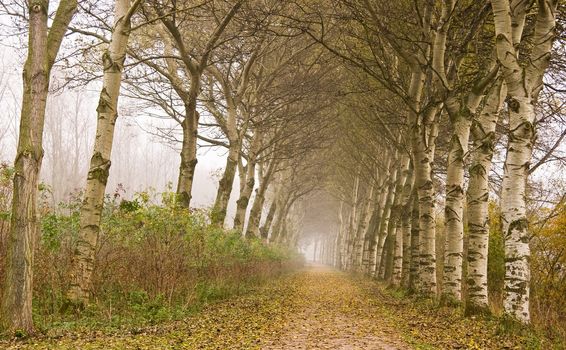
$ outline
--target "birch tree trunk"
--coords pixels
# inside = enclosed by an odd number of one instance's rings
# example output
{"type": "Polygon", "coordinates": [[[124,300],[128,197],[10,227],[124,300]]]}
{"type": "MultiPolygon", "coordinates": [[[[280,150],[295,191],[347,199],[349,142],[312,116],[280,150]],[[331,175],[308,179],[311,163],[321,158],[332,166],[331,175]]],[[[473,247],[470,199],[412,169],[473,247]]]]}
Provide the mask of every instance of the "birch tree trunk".
{"type": "MultiPolygon", "coordinates": [[[[411,79],[408,93],[413,111],[409,116],[409,126],[411,130],[411,139],[412,161],[414,168],[414,182],[413,207],[411,219],[411,260],[408,285],[410,290],[417,291],[420,289],[420,264],[421,260],[420,251],[424,240],[421,234],[421,227],[419,218],[420,212],[420,195],[418,191],[421,185],[422,177],[419,181],[419,176],[422,176],[423,169],[421,164],[419,164],[420,160],[417,156],[416,151],[419,146],[419,117],[417,112],[420,108],[422,94],[425,81],[425,75],[418,64],[418,59],[417,63],[413,63],[412,68],[411,79]]],[[[424,29],[424,33],[428,32],[427,28],[430,22],[429,14],[425,12],[425,21],[423,21],[424,29]]]]}
{"type": "Polygon", "coordinates": [[[273,224],[272,235],[272,241],[277,242],[281,242],[280,230],[285,219],[286,212],[290,202],[290,193],[286,193],[280,201],[275,210],[275,215],[274,213],[275,221],[273,224]]]}
{"type": "MultiPolygon", "coordinates": [[[[245,136],[249,118],[249,114],[242,127],[238,129],[238,112],[242,97],[248,86],[250,71],[256,59],[259,48],[254,51],[250,58],[246,63],[238,80],[237,88],[233,87],[233,83],[229,74],[226,78],[216,67],[210,67],[209,70],[218,81],[222,87],[227,112],[226,119],[222,121],[222,116],[217,113],[213,113],[217,119],[228,139],[229,143],[229,151],[223,175],[220,181],[215,202],[212,211],[211,219],[212,223],[223,226],[236,172],[241,155],[242,141],[245,136]]],[[[255,158],[250,162],[255,170],[255,158]]],[[[259,135],[254,135],[254,139],[259,139],[259,135]]],[[[256,145],[256,153],[259,146],[256,145]]],[[[214,107],[213,111],[218,111],[214,107]]],[[[258,130],[255,134],[259,134],[258,130]]]]}
{"type": "Polygon", "coordinates": [[[347,228],[348,223],[345,219],[344,211],[347,210],[347,206],[344,203],[344,201],[341,201],[339,216],[340,228],[340,267],[342,270],[346,270],[347,262],[346,264],[347,258],[346,256],[347,252],[347,238],[348,240],[347,233],[348,235],[347,228]]]}
{"type": "Polygon", "coordinates": [[[343,213],[344,201],[341,199],[338,214],[338,229],[335,242],[334,249],[334,257],[333,266],[337,268],[341,269],[341,252],[343,242],[342,238],[343,232],[343,213]]]}
{"type": "Polygon", "coordinates": [[[353,258],[354,260],[353,267],[356,272],[361,272],[362,266],[362,257],[364,245],[365,238],[374,207],[374,191],[375,185],[373,182],[370,186],[370,190],[365,199],[363,215],[362,214],[360,218],[354,245],[354,254],[353,258]]]}
{"type": "Polygon", "coordinates": [[[391,161],[389,160],[387,168],[386,173],[381,179],[380,188],[378,208],[377,207],[374,230],[371,235],[371,240],[370,238],[368,253],[370,261],[369,262],[368,273],[371,277],[375,277],[378,267],[378,263],[379,263],[377,254],[378,252],[379,238],[379,234],[381,229],[382,217],[384,212],[388,197],[389,191],[388,193],[387,179],[389,175],[391,161]]]}
{"type": "Polygon", "coordinates": [[[421,292],[425,295],[437,295],[436,268],[436,259],[435,238],[436,234],[435,205],[435,195],[432,177],[432,162],[434,161],[435,143],[438,124],[436,115],[439,107],[430,107],[425,111],[421,112],[423,118],[422,123],[417,123],[413,136],[413,150],[415,157],[415,179],[419,202],[419,227],[420,235],[419,239],[420,249],[420,267],[419,271],[421,292]]]}
{"type": "Polygon", "coordinates": [[[432,50],[432,65],[435,72],[433,80],[435,89],[443,94],[447,94],[446,103],[446,110],[450,118],[452,129],[447,169],[445,215],[445,243],[442,297],[443,301],[457,302],[461,300],[462,261],[463,255],[463,239],[464,157],[467,152],[469,133],[471,122],[471,110],[467,104],[459,104],[450,85],[452,79],[448,79],[446,72],[445,59],[447,35],[455,5],[454,1],[449,0],[442,2],[442,14],[435,32],[432,50]]]}
{"type": "MultiPolygon", "coordinates": [[[[236,203],[237,205],[233,228],[240,231],[243,229],[245,220],[246,213],[255,183],[255,175],[258,153],[261,146],[261,137],[260,133],[256,131],[253,136],[252,142],[248,156],[248,161],[246,168],[245,177],[241,178],[244,182],[244,185],[240,192],[240,195],[236,203]]],[[[277,196],[276,196],[272,205],[276,202],[277,196]]],[[[276,210],[276,206],[272,209],[276,210]]]]}
{"type": "Polygon", "coordinates": [[[248,221],[248,225],[246,229],[246,237],[250,238],[259,236],[259,227],[261,220],[261,216],[266,192],[268,187],[271,182],[271,177],[273,173],[275,165],[275,160],[271,160],[268,166],[265,174],[260,180],[260,184],[255,197],[254,202],[251,209],[248,221]]]}
{"type": "MultiPolygon", "coordinates": [[[[452,127],[452,136],[450,140],[450,149],[448,155],[448,163],[446,173],[446,203],[444,208],[445,228],[444,270],[443,277],[442,300],[450,302],[459,302],[462,298],[462,261],[464,246],[464,226],[463,222],[464,206],[464,156],[467,152],[472,113],[467,104],[460,106],[455,97],[449,96],[446,103],[446,107],[452,127]]],[[[436,87],[448,93],[449,81],[445,73],[445,65],[446,41],[455,1],[443,1],[442,6],[442,15],[435,36],[432,55],[433,59],[433,69],[437,72],[436,87]]]]}
{"type": "Polygon", "coordinates": [[[403,256],[403,243],[404,235],[402,231],[403,229],[403,221],[398,219],[395,231],[395,236],[393,258],[393,268],[391,281],[392,285],[397,286],[401,285],[402,274],[403,256]]]}
{"type": "Polygon", "coordinates": [[[468,225],[467,278],[467,295],[465,307],[467,315],[487,312],[489,306],[488,301],[488,283],[487,279],[489,230],[488,210],[489,196],[489,176],[496,139],[495,130],[497,121],[506,95],[506,88],[500,79],[489,92],[484,106],[478,117],[474,119],[471,131],[473,142],[472,160],[469,170],[469,184],[467,194],[468,225]]]}
{"type": "MultiPolygon", "coordinates": [[[[226,213],[233,185],[240,156],[240,150],[241,146],[239,140],[235,139],[230,141],[229,150],[223,175],[219,183],[217,194],[211,215],[211,223],[218,225],[223,226],[226,217],[226,213]]],[[[255,166],[251,168],[255,170],[255,166]]]]}
{"type": "Polygon", "coordinates": [[[382,261],[380,265],[379,274],[379,278],[382,280],[387,281],[391,275],[393,262],[394,239],[395,229],[396,225],[394,225],[392,220],[390,220],[388,227],[387,233],[384,242],[384,247],[382,257],[382,261]]]}
{"type": "Polygon", "coordinates": [[[412,291],[418,291],[420,288],[420,254],[421,246],[420,239],[419,210],[418,195],[415,187],[412,195],[413,203],[412,202],[411,223],[411,241],[410,252],[411,256],[409,268],[408,288],[412,291]]]}
{"type": "Polygon", "coordinates": [[[185,102],[185,111],[186,115],[181,124],[182,128],[182,142],[180,156],[181,160],[180,162],[178,179],[176,192],[178,203],[182,208],[189,208],[192,197],[192,188],[196,166],[198,162],[197,155],[197,142],[199,114],[197,110],[197,100],[200,83],[200,75],[191,78],[191,85],[187,95],[187,99],[185,102]]]}
{"type": "Polygon", "coordinates": [[[346,232],[347,238],[346,243],[347,247],[346,252],[346,270],[351,270],[352,264],[353,247],[355,240],[355,231],[357,219],[357,214],[359,202],[360,180],[360,175],[359,170],[354,180],[353,186],[352,201],[350,214],[348,222],[348,227],[346,232]]]}
{"type": "Polygon", "coordinates": [[[278,203],[277,205],[278,200],[277,191],[276,194],[270,205],[266,219],[264,225],[260,227],[260,234],[262,238],[267,239],[269,238],[269,232],[275,216],[276,211],[278,207],[278,203]]]}
{"type": "Polygon", "coordinates": [[[23,71],[23,91],[18,143],[14,164],[15,172],[13,182],[13,190],[11,223],[6,245],[7,249],[5,272],[2,291],[1,326],[8,331],[21,330],[33,334],[32,304],[34,248],[38,233],[38,219],[36,210],[39,175],[43,157],[43,132],[45,121],[45,112],[51,71],[64,36],[77,7],[77,2],[72,0],[61,1],[50,29],[48,30],[49,1],[43,0],[28,1],[29,20],[28,51],[23,71]]]}
{"type": "Polygon", "coordinates": [[[409,200],[404,208],[404,212],[402,220],[402,225],[403,241],[402,252],[403,256],[402,265],[402,269],[401,286],[408,288],[409,286],[409,282],[410,268],[412,261],[411,249],[412,243],[412,221],[411,219],[413,211],[413,192],[411,189],[411,194],[409,200]]]}
{"type": "Polygon", "coordinates": [[[443,276],[443,288],[442,293],[445,300],[458,302],[461,301],[462,294],[461,281],[462,277],[463,241],[464,233],[463,229],[464,173],[464,157],[467,153],[469,136],[471,121],[471,111],[467,109],[452,117],[453,130],[448,157],[446,188],[445,219],[445,246],[443,276]]]}
{"type": "MultiPolygon", "coordinates": [[[[242,231],[244,226],[246,214],[249,203],[255,184],[255,177],[256,165],[254,160],[253,164],[249,159],[245,169],[245,175],[240,177],[241,184],[239,197],[236,203],[236,212],[234,217],[233,228],[235,230],[242,231]]],[[[241,172],[244,169],[240,169],[241,172]]]]}
{"type": "Polygon", "coordinates": [[[278,225],[276,225],[277,232],[280,232],[276,240],[281,243],[288,243],[290,238],[287,235],[287,229],[289,218],[289,214],[292,210],[293,205],[298,198],[300,197],[296,196],[292,198],[290,196],[288,201],[282,209],[280,213],[280,216],[278,220],[278,225]]]}
{"type": "Polygon", "coordinates": [[[88,303],[90,291],[92,274],[94,267],[95,251],[100,230],[102,212],[107,181],[109,174],[111,153],[112,149],[115,125],[118,115],[117,111],[124,64],[130,32],[130,18],[141,1],[137,1],[131,6],[130,0],[116,0],[114,12],[115,20],[111,41],[107,50],[103,55],[103,85],[100,95],[97,110],[97,128],[94,147],[89,169],[83,202],[80,215],[80,228],[75,250],[73,252],[70,273],[70,285],[66,295],[66,303],[64,307],[71,306],[83,307],[88,303]]]}
{"type": "MultiPolygon", "coordinates": [[[[406,199],[404,189],[409,173],[410,157],[402,153],[399,158],[399,170],[397,171],[397,175],[395,189],[395,197],[392,208],[391,219],[389,223],[388,232],[389,241],[387,258],[385,262],[383,279],[392,280],[393,273],[396,256],[397,256],[399,260],[399,275],[401,271],[402,257],[402,246],[401,225],[401,219],[403,204],[406,199]],[[396,255],[396,248],[397,241],[399,244],[399,254],[396,255]]],[[[401,138],[399,138],[397,143],[400,144],[401,138]]]]}
{"type": "MultiPolygon", "coordinates": [[[[393,166],[392,170],[390,171],[387,189],[387,196],[380,222],[378,236],[378,241],[376,249],[376,269],[374,275],[383,278],[383,274],[380,274],[381,269],[384,264],[383,257],[385,243],[390,229],[389,225],[391,216],[392,209],[395,199],[395,195],[397,176],[398,169],[397,166],[393,166]]],[[[397,159],[397,152],[395,152],[394,160],[389,164],[395,164],[397,159]]]]}
{"type": "Polygon", "coordinates": [[[376,189],[374,191],[374,201],[375,201],[374,205],[366,232],[364,241],[362,261],[362,268],[365,275],[370,275],[371,258],[375,250],[376,242],[376,233],[377,223],[379,219],[378,215],[380,211],[380,203],[379,203],[381,196],[380,192],[378,189],[379,185],[376,185],[376,189]]]}
{"type": "Polygon", "coordinates": [[[413,170],[410,166],[410,157],[407,155],[404,160],[403,167],[403,174],[400,180],[402,183],[398,189],[400,199],[397,204],[397,210],[395,230],[395,238],[392,274],[392,283],[395,287],[401,285],[404,261],[404,251],[407,247],[404,243],[405,239],[410,240],[410,203],[414,180],[413,175],[413,170]]]}
{"type": "Polygon", "coordinates": [[[509,132],[502,187],[501,200],[503,231],[505,239],[505,291],[504,308],[506,313],[524,323],[530,322],[529,303],[530,285],[530,271],[529,260],[530,256],[528,222],[526,214],[525,191],[535,134],[534,126],[535,118],[534,105],[542,86],[542,80],[550,59],[550,53],[553,41],[558,0],[539,0],[531,53],[528,61],[528,65],[524,66],[519,63],[519,41],[513,31],[513,17],[524,18],[524,13],[513,13],[508,0],[492,0],[496,38],[496,46],[497,56],[501,64],[506,85],[508,90],[509,132]]]}
{"type": "Polygon", "coordinates": [[[448,157],[446,191],[445,216],[445,244],[442,298],[444,302],[462,302],[462,266],[464,250],[464,158],[468,152],[469,137],[474,115],[489,84],[496,78],[498,67],[493,63],[489,71],[485,76],[479,75],[476,82],[467,96],[465,102],[460,103],[455,96],[448,96],[446,104],[446,109],[453,129],[450,144],[450,149],[448,157]]]}

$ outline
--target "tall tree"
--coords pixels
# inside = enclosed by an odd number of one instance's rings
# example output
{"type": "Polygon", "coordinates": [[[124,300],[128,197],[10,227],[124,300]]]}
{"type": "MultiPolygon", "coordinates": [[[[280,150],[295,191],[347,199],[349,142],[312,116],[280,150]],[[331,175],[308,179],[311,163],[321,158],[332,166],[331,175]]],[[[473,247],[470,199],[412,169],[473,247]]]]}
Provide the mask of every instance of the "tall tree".
{"type": "Polygon", "coordinates": [[[170,37],[171,47],[171,54],[175,49],[178,54],[178,58],[172,59],[167,59],[167,68],[164,75],[169,79],[184,105],[185,115],[181,123],[183,135],[182,139],[181,158],[177,188],[179,204],[188,209],[192,197],[191,193],[197,161],[197,142],[199,115],[197,108],[197,100],[200,93],[202,76],[206,68],[210,64],[209,60],[223,33],[243,4],[243,0],[234,3],[210,33],[206,37],[204,47],[197,55],[193,54],[191,40],[194,35],[187,35],[186,31],[191,29],[185,27],[185,21],[178,21],[176,14],[186,12],[185,6],[191,8],[192,4],[186,4],[178,9],[176,0],[173,4],[173,9],[165,8],[156,3],[154,7],[159,18],[167,30],[170,37]],[[189,82],[184,81],[180,74],[180,69],[189,82]]]}
{"type": "Polygon", "coordinates": [[[43,144],[42,144],[46,105],[51,72],[65,34],[77,8],[77,0],[61,0],[50,28],[48,26],[49,0],[31,0],[26,3],[29,15],[28,51],[23,73],[23,94],[18,145],[14,166],[13,194],[11,224],[7,245],[6,274],[3,282],[2,309],[1,321],[4,328],[11,330],[18,329],[33,333],[32,304],[33,266],[35,243],[38,233],[38,219],[36,211],[39,174],[43,156],[43,144]]]}
{"type": "MultiPolygon", "coordinates": [[[[261,46],[259,45],[253,49],[249,58],[243,62],[232,61],[222,70],[213,64],[208,67],[209,74],[220,84],[225,106],[225,113],[222,113],[219,108],[216,108],[213,101],[207,104],[209,110],[217,121],[228,140],[228,154],[223,174],[220,180],[216,198],[213,206],[211,219],[214,224],[223,225],[226,215],[229,200],[238,165],[240,161],[242,148],[243,144],[243,140],[249,127],[251,116],[247,109],[242,107],[244,96],[248,88],[253,65],[257,59],[261,46]],[[233,71],[236,71],[236,77],[231,76],[233,71]],[[239,66],[243,66],[241,70],[236,69],[239,66]]],[[[255,160],[252,160],[249,165],[253,169],[255,160]]]]}
{"type": "Polygon", "coordinates": [[[469,169],[470,178],[467,194],[468,218],[468,228],[469,232],[467,258],[467,296],[465,305],[467,314],[483,313],[487,311],[489,306],[488,299],[488,254],[489,232],[488,204],[489,200],[489,176],[496,140],[496,124],[505,98],[506,88],[500,77],[488,93],[483,106],[473,120],[471,132],[473,142],[472,159],[469,169]]]}
{"type": "Polygon", "coordinates": [[[84,199],[82,204],[80,218],[80,229],[76,247],[73,251],[71,273],[71,283],[66,295],[66,306],[73,306],[82,307],[88,303],[90,294],[91,280],[94,267],[95,252],[100,230],[105,191],[111,165],[110,160],[113,142],[115,125],[118,117],[118,102],[122,80],[122,76],[131,29],[131,19],[142,0],[116,0],[114,6],[114,24],[110,41],[106,50],[102,57],[103,75],[103,83],[97,109],[97,128],[93,152],[88,173],[84,199]]]}
{"type": "Polygon", "coordinates": [[[535,134],[535,104],[543,85],[543,77],[550,60],[550,53],[553,42],[558,0],[537,0],[538,9],[532,41],[532,48],[526,64],[520,62],[520,50],[521,36],[514,35],[514,27],[525,20],[529,1],[513,1],[513,8],[508,0],[492,0],[496,38],[497,57],[501,64],[503,75],[507,88],[509,119],[509,132],[502,187],[501,200],[503,230],[505,238],[505,294],[504,307],[506,313],[525,323],[530,322],[529,299],[530,285],[530,273],[529,260],[530,256],[528,222],[526,210],[525,193],[535,134]]]}

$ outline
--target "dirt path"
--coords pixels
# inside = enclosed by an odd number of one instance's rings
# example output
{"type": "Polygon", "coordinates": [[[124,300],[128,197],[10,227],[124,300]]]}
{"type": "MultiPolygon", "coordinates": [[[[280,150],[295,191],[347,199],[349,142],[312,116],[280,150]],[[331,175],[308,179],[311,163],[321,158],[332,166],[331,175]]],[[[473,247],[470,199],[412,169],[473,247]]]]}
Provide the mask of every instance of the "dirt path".
{"type": "Polygon", "coordinates": [[[11,343],[0,343],[0,348],[17,349],[137,349],[263,349],[267,350],[284,349],[382,349],[389,350],[410,348],[400,340],[399,334],[381,318],[375,307],[376,298],[369,295],[369,291],[363,288],[361,283],[342,273],[327,268],[310,267],[298,272],[270,281],[248,294],[210,305],[200,312],[183,320],[161,324],[146,329],[128,330],[113,334],[102,334],[94,330],[78,334],[71,333],[56,337],[37,338],[11,343]]]}
{"type": "Polygon", "coordinates": [[[150,327],[131,329],[127,328],[111,333],[104,333],[94,327],[80,332],[60,329],[56,336],[8,342],[0,340],[0,349],[115,350],[181,350],[188,349],[247,350],[338,349],[347,350],[464,349],[477,350],[490,349],[566,349],[566,342],[544,337],[528,328],[515,326],[494,317],[478,318],[463,317],[462,309],[440,306],[434,301],[406,295],[401,290],[388,290],[381,284],[367,278],[353,276],[327,268],[310,267],[269,281],[242,295],[209,305],[198,312],[179,321],[160,323],[150,327]]]}
{"type": "Polygon", "coordinates": [[[362,349],[373,350],[382,349],[386,350],[409,349],[409,347],[401,341],[399,336],[392,327],[386,324],[375,311],[371,296],[367,295],[366,291],[344,274],[322,267],[313,267],[299,275],[296,281],[300,287],[295,295],[298,312],[289,319],[284,331],[279,337],[266,341],[262,348],[267,350],[284,349],[341,349],[345,350],[362,349]]]}

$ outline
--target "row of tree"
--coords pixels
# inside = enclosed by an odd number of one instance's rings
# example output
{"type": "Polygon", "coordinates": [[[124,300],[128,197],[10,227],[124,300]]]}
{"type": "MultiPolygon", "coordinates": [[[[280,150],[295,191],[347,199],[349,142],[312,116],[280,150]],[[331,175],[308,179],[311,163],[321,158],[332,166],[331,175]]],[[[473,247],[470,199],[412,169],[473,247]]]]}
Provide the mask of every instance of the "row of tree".
{"type": "Polygon", "coordinates": [[[42,145],[43,126],[51,73],[54,67],[68,73],[70,86],[101,81],[95,140],[81,210],[77,245],[73,255],[70,284],[66,297],[69,306],[81,307],[88,303],[109,173],[115,127],[120,108],[175,121],[178,127],[153,131],[179,148],[180,162],[176,189],[178,206],[190,208],[199,146],[222,147],[228,152],[210,219],[214,225],[224,225],[236,175],[240,184],[233,227],[248,236],[296,245],[302,222],[310,215],[302,198],[316,190],[326,190],[340,197],[339,232],[325,251],[342,268],[390,278],[397,285],[407,285],[430,297],[438,293],[436,263],[435,161],[438,147],[447,151],[445,217],[446,248],[441,297],[453,301],[461,301],[465,206],[469,232],[466,306],[471,311],[487,308],[487,212],[490,170],[498,132],[504,128],[507,147],[501,193],[502,216],[506,240],[506,313],[524,322],[529,322],[529,252],[525,192],[538,123],[536,113],[556,34],[557,0],[423,1],[386,3],[361,0],[309,1],[245,0],[160,1],[144,0],[91,1],[61,0],[53,12],[47,0],[29,0],[23,5],[15,0],[2,8],[29,28],[27,60],[24,66],[22,106],[7,261],[2,303],[2,322],[6,328],[32,330],[33,253],[37,234],[37,187],[43,154],[42,145]],[[468,168],[467,204],[464,190],[468,168]],[[449,132],[449,142],[438,135],[449,132]],[[500,114],[509,118],[501,124],[500,114]]]}
{"type": "Polygon", "coordinates": [[[542,81],[548,68],[560,71],[562,64],[563,29],[556,26],[559,10],[558,1],[436,1],[385,3],[355,1],[342,1],[324,13],[313,9],[309,31],[311,38],[339,57],[356,73],[346,82],[357,95],[346,102],[336,158],[343,162],[337,166],[330,187],[340,200],[338,233],[323,240],[333,252],[329,259],[342,269],[361,272],[448,302],[465,302],[467,314],[488,312],[488,206],[491,189],[498,188],[505,247],[504,309],[506,314],[524,323],[529,323],[530,257],[530,233],[527,206],[529,174],[550,159],[564,136],[564,132],[549,140],[536,140],[537,128],[550,127],[549,119],[563,116],[563,80],[542,81]],[[437,264],[436,201],[443,199],[443,263],[437,264]],[[502,178],[490,182],[495,146],[505,144],[502,178]],[[534,147],[540,150],[549,144],[535,162],[532,157],[534,147]],[[468,271],[464,282],[463,266],[468,271]]]}
{"type": "Polygon", "coordinates": [[[85,1],[60,1],[54,13],[49,7],[49,1],[29,1],[24,8],[18,1],[5,6],[7,13],[29,24],[29,41],[23,81],[24,87],[19,140],[15,165],[14,190],[3,293],[2,320],[6,329],[33,330],[32,313],[33,255],[38,234],[37,209],[37,188],[43,154],[42,139],[45,111],[51,73],[54,67],[70,77],[68,85],[81,85],[95,80],[101,82],[97,114],[97,128],[82,203],[78,238],[73,253],[66,307],[83,308],[89,300],[108,178],[116,124],[120,109],[142,109],[139,114],[170,118],[179,124],[179,129],[157,129],[153,132],[180,147],[180,162],[176,193],[178,206],[189,209],[197,159],[197,147],[224,147],[228,153],[210,218],[212,224],[224,226],[230,194],[238,174],[240,186],[235,217],[230,227],[241,231],[248,237],[271,237],[272,241],[292,244],[297,238],[287,217],[294,202],[312,189],[314,181],[303,181],[316,165],[314,153],[328,144],[327,132],[333,124],[331,77],[336,70],[330,54],[289,25],[283,14],[290,8],[276,1],[195,1],[175,2],[117,0],[113,2],[85,1]],[[266,212],[263,208],[270,193],[273,199],[266,212]],[[119,97],[124,94],[127,99],[119,107],[119,97]]]}

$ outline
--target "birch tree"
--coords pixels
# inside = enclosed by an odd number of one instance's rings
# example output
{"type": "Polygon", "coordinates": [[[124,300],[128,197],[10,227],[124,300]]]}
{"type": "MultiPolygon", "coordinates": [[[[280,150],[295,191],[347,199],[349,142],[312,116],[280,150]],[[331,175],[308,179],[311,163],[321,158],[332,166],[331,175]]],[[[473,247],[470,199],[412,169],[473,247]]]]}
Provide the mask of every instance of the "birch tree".
{"type": "Polygon", "coordinates": [[[469,169],[470,178],[467,194],[468,218],[468,228],[469,232],[467,258],[468,267],[467,284],[466,313],[470,314],[487,312],[489,306],[488,299],[488,283],[487,279],[489,230],[488,208],[489,194],[489,176],[496,138],[496,126],[506,93],[505,85],[500,77],[488,93],[483,107],[473,121],[471,132],[473,142],[472,159],[469,169]]]}
{"type": "Polygon", "coordinates": [[[103,76],[103,84],[100,95],[97,110],[97,128],[93,152],[88,173],[84,197],[81,209],[79,238],[72,258],[71,283],[66,295],[67,306],[82,307],[88,303],[90,295],[91,279],[94,267],[95,252],[100,230],[105,191],[110,169],[110,160],[113,142],[115,124],[118,117],[118,102],[124,65],[131,28],[131,19],[142,1],[116,0],[114,7],[114,24],[110,41],[106,50],[102,56],[103,76]]]}
{"type": "MultiPolygon", "coordinates": [[[[184,116],[178,119],[182,129],[182,140],[180,156],[181,160],[177,185],[178,202],[182,207],[189,208],[191,199],[191,191],[194,179],[195,169],[198,162],[197,155],[197,143],[199,119],[199,114],[197,110],[197,100],[200,94],[203,74],[210,63],[209,59],[214,51],[218,46],[224,32],[243,4],[243,1],[236,1],[227,11],[222,18],[207,35],[189,33],[190,28],[185,27],[184,21],[178,21],[177,13],[185,13],[192,8],[190,3],[180,7],[173,1],[173,8],[165,7],[157,3],[152,6],[156,13],[156,17],[160,20],[167,32],[167,37],[163,37],[166,47],[165,59],[166,69],[150,61],[146,63],[169,81],[178,96],[182,101],[184,109],[184,116]],[[193,54],[194,37],[199,38],[204,37],[204,44],[197,54],[193,54]]],[[[216,16],[217,14],[208,13],[207,16],[216,16]]]]}
{"type": "MultiPolygon", "coordinates": [[[[262,133],[260,129],[256,129],[251,137],[250,145],[247,154],[247,163],[245,167],[241,166],[239,170],[240,176],[240,192],[239,197],[236,203],[236,211],[234,219],[233,228],[237,230],[243,230],[248,205],[256,182],[255,177],[257,163],[260,155],[262,144],[262,133]]],[[[242,161],[242,157],[240,157],[240,164],[242,161]]]]}
{"type": "MultiPolygon", "coordinates": [[[[209,110],[219,124],[228,140],[228,154],[223,174],[220,180],[215,202],[212,209],[212,222],[221,226],[224,222],[232,188],[238,165],[240,161],[243,140],[249,126],[251,115],[247,112],[242,113],[242,103],[249,84],[251,71],[259,53],[260,45],[253,49],[249,58],[244,62],[230,62],[227,68],[222,71],[212,64],[207,68],[211,76],[219,83],[225,103],[225,113],[222,113],[219,109],[215,107],[213,101],[207,104],[209,110]],[[231,73],[239,64],[243,67],[236,78],[231,77],[231,73]]],[[[255,160],[252,160],[250,168],[254,168],[255,160]]]]}
{"type": "Polygon", "coordinates": [[[403,174],[398,185],[402,187],[397,190],[400,194],[396,207],[397,214],[395,230],[393,265],[392,284],[395,286],[400,286],[403,277],[403,273],[407,274],[407,268],[403,269],[404,266],[408,266],[404,259],[408,259],[407,250],[409,246],[411,225],[410,217],[411,211],[411,195],[414,183],[412,165],[408,163],[411,160],[407,157],[407,164],[406,169],[404,166],[403,174]]]}
{"type": "Polygon", "coordinates": [[[49,0],[31,0],[27,2],[29,32],[28,37],[28,50],[23,72],[23,93],[17,152],[14,164],[13,194],[10,232],[8,236],[5,279],[3,283],[1,324],[8,331],[21,330],[30,333],[34,331],[32,313],[33,263],[35,244],[38,234],[38,219],[36,210],[39,175],[43,156],[43,147],[42,142],[47,98],[51,72],[66,32],[77,8],[77,0],[61,0],[50,27],[48,27],[49,0]]]}
{"type": "Polygon", "coordinates": [[[507,88],[509,119],[509,133],[501,196],[502,219],[505,238],[505,262],[506,266],[504,307],[506,313],[525,323],[530,322],[529,301],[529,290],[530,276],[529,259],[530,255],[528,225],[525,202],[525,190],[535,134],[534,124],[535,120],[535,103],[543,85],[543,77],[550,60],[550,56],[554,35],[558,1],[550,0],[537,0],[538,9],[532,41],[532,48],[526,65],[522,65],[519,60],[519,51],[520,37],[513,34],[513,24],[524,21],[526,6],[521,0],[512,4],[521,10],[512,9],[509,0],[492,0],[496,38],[497,57],[501,64],[503,75],[507,88]]]}
{"type": "Polygon", "coordinates": [[[477,40],[487,13],[487,8],[484,3],[462,8],[453,1],[442,3],[441,15],[435,30],[433,45],[433,69],[435,74],[436,88],[445,101],[444,108],[450,122],[451,132],[446,171],[445,236],[444,263],[442,297],[443,301],[458,302],[462,301],[462,269],[464,245],[464,179],[465,167],[464,160],[468,152],[468,142],[473,116],[481,101],[485,90],[496,76],[498,69],[491,59],[484,59],[482,55],[485,49],[470,53],[465,49],[472,40],[477,40]],[[465,60],[478,62],[479,69],[471,74],[469,66],[463,63],[465,60]],[[452,49],[456,52],[446,52],[448,45],[458,45],[460,49],[452,49]],[[471,76],[471,82],[467,81],[467,76],[471,76]],[[449,32],[457,33],[449,36],[449,32]]]}

